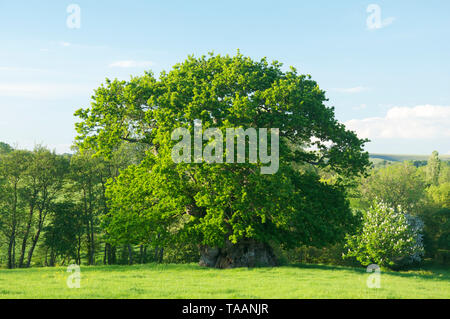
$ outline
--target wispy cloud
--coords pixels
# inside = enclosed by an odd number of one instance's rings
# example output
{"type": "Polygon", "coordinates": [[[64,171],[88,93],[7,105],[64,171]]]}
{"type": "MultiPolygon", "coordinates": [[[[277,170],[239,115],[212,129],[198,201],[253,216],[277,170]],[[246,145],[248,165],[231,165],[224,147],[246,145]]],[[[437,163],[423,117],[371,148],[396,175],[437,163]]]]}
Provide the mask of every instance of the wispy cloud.
{"type": "Polygon", "coordinates": [[[58,99],[67,98],[75,96],[85,95],[89,96],[92,92],[93,86],[81,84],[46,83],[0,83],[0,97],[16,97],[36,99],[58,99]]]}
{"type": "Polygon", "coordinates": [[[450,106],[441,106],[440,105],[420,105],[412,107],[393,107],[389,109],[384,117],[375,117],[360,119],[353,119],[343,123],[350,129],[357,132],[358,136],[371,139],[380,138],[390,139],[390,138],[413,139],[446,139],[450,138],[450,106]]]}
{"type": "Polygon", "coordinates": [[[355,86],[357,87],[343,88],[332,88],[331,90],[336,92],[343,93],[347,93],[351,94],[363,92],[369,90],[367,87],[361,86],[355,86]]]}
{"type": "Polygon", "coordinates": [[[110,66],[108,67],[130,68],[141,67],[149,67],[154,65],[154,62],[150,61],[145,61],[127,60],[124,60],[120,61],[116,61],[108,65],[110,66]]]}
{"type": "Polygon", "coordinates": [[[359,106],[355,106],[351,109],[355,110],[359,110],[366,109],[367,107],[367,105],[365,104],[360,104],[359,106]]]}
{"type": "Polygon", "coordinates": [[[25,67],[18,67],[12,66],[14,67],[8,66],[0,66],[0,71],[23,72],[45,72],[49,70],[45,69],[35,68],[25,67]]]}
{"type": "MultiPolygon", "coordinates": [[[[94,45],[88,44],[76,43],[65,41],[61,41],[56,43],[58,46],[66,48],[79,49],[104,49],[108,47],[104,45],[100,45],[96,44],[94,45]]],[[[56,42],[52,42],[53,46],[55,43],[56,42]]],[[[45,51],[49,51],[46,49],[42,50],[45,51]]]]}

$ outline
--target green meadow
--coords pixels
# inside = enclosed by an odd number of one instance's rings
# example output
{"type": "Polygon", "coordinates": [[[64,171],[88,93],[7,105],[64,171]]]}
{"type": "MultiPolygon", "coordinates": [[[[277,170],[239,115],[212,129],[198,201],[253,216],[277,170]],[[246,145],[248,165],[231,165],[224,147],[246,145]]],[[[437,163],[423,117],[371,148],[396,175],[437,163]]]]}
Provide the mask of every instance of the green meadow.
{"type": "Polygon", "coordinates": [[[202,268],[194,264],[147,264],[130,266],[82,266],[80,288],[68,288],[67,281],[69,274],[65,267],[0,270],[0,298],[165,298],[187,298],[191,299],[210,298],[282,298],[290,299],[319,298],[450,298],[450,270],[442,268],[426,268],[404,272],[381,272],[381,288],[368,288],[366,283],[370,274],[363,268],[358,268],[318,265],[295,265],[272,268],[245,268],[223,269],[202,268]]]}

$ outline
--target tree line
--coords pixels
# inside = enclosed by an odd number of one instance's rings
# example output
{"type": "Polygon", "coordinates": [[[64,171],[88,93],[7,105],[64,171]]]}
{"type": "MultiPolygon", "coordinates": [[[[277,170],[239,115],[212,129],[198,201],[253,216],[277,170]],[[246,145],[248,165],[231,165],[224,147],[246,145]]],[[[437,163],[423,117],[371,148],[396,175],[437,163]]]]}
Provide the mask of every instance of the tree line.
{"type": "MultiPolygon", "coordinates": [[[[393,162],[376,163],[368,170],[366,175],[352,180],[348,184],[347,196],[355,215],[359,215],[359,221],[353,231],[348,234],[346,240],[334,245],[318,248],[304,246],[288,253],[286,257],[292,262],[327,263],[349,265],[366,265],[374,263],[396,269],[420,265],[425,261],[447,265],[450,261],[450,161],[441,161],[438,152],[434,151],[427,161],[418,166],[416,161],[393,162]]],[[[324,178],[330,177],[324,174],[324,178]]]]}
{"type": "MultiPolygon", "coordinates": [[[[376,168],[371,166],[368,153],[364,149],[367,139],[361,139],[335,118],[334,108],[326,105],[326,94],[310,76],[299,74],[294,67],[284,72],[279,61],[255,60],[238,53],[234,56],[209,55],[196,58],[191,56],[157,78],[150,71],[125,81],[107,79],[94,93],[90,106],[75,111],[79,121],[75,126],[77,133],[73,155],[58,155],[40,146],[33,151],[16,150],[2,143],[0,162],[0,240],[1,262],[9,268],[61,264],[73,262],[91,265],[96,263],[177,262],[199,261],[200,265],[220,268],[279,264],[283,258],[292,261],[342,262],[343,255],[351,262],[362,264],[373,262],[389,267],[409,266],[426,258],[438,259],[448,254],[449,189],[448,168],[434,152],[425,166],[406,162],[376,168]],[[229,128],[279,128],[279,168],[276,174],[261,174],[262,160],[250,161],[247,153],[242,163],[217,162],[200,164],[172,161],[172,151],[177,142],[171,136],[175,129],[183,128],[191,132],[200,120],[204,129],[215,128],[223,133],[229,128]]],[[[214,136],[207,141],[211,154],[220,149],[214,136]]]]}
{"type": "Polygon", "coordinates": [[[94,157],[89,153],[80,153],[59,155],[39,145],[32,151],[14,149],[6,143],[0,143],[0,263],[9,268],[22,268],[34,265],[53,266],[57,264],[75,263],[92,265],[99,262],[108,264],[133,262],[133,258],[140,260],[154,260],[154,256],[143,245],[137,257],[133,247],[122,242],[120,246],[107,242],[108,235],[104,229],[105,217],[108,213],[107,200],[105,196],[108,180],[112,180],[119,175],[120,170],[140,161],[145,151],[145,147],[134,145],[124,145],[115,151],[110,159],[94,157]]]}
{"type": "MultiPolygon", "coordinates": [[[[72,263],[92,265],[97,264],[125,264],[168,261],[193,262],[199,257],[198,247],[180,242],[169,242],[163,233],[148,233],[148,241],[138,242],[132,239],[133,227],[130,235],[122,232],[122,236],[109,237],[108,230],[123,226],[109,225],[107,189],[119,175],[121,170],[138,163],[144,158],[146,149],[144,145],[124,144],[108,159],[80,153],[59,155],[41,146],[37,146],[33,151],[15,150],[7,144],[0,143],[0,264],[9,268],[21,268],[33,266],[52,266],[72,263]]],[[[383,167],[372,167],[366,176],[353,181],[353,187],[349,187],[347,195],[354,212],[370,211],[372,204],[381,202],[390,207],[400,207],[411,215],[420,218],[424,224],[422,231],[425,258],[440,262],[449,262],[450,239],[450,164],[440,160],[437,152],[433,152],[426,164],[418,167],[412,162],[389,164],[383,167]]],[[[323,262],[345,264],[342,254],[347,251],[344,239],[336,245],[329,245],[321,248],[305,245],[299,248],[279,250],[281,256],[292,262],[323,262]]],[[[348,234],[354,234],[366,224],[374,220],[373,214],[372,220],[363,218],[348,234]]],[[[361,261],[369,257],[368,251],[358,253],[361,261]]],[[[325,171],[321,171],[322,178],[334,178],[325,171]]],[[[391,226],[396,222],[390,217],[391,226]]],[[[389,229],[380,229],[387,234],[389,229]]]]}

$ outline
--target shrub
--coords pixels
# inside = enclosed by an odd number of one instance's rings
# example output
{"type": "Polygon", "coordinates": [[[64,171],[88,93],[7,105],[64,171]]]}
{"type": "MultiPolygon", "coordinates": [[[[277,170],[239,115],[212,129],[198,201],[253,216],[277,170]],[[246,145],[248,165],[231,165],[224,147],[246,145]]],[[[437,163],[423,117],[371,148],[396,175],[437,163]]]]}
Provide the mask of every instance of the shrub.
{"type": "Polygon", "coordinates": [[[310,246],[304,246],[291,249],[283,251],[282,258],[288,263],[317,264],[335,265],[348,266],[359,266],[359,263],[353,259],[348,258],[344,259],[342,257],[344,251],[346,250],[343,243],[336,243],[338,244],[329,245],[321,248],[310,246]]]}
{"type": "Polygon", "coordinates": [[[373,263],[393,269],[404,268],[420,262],[424,253],[422,234],[423,224],[422,219],[406,214],[399,206],[397,209],[391,208],[382,203],[374,205],[368,210],[363,213],[362,220],[362,226],[359,232],[355,235],[351,236],[347,236],[347,245],[348,251],[344,257],[354,257],[363,265],[368,265],[373,263]]]}

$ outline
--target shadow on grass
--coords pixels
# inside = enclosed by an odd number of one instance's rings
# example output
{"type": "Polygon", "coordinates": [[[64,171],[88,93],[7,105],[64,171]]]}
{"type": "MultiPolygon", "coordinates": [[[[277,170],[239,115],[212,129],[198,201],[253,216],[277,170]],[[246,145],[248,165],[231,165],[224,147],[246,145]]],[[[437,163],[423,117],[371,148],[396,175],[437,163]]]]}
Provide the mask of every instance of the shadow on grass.
{"type": "MultiPolygon", "coordinates": [[[[128,272],[151,271],[157,272],[174,271],[199,271],[197,272],[221,271],[221,269],[202,267],[195,263],[183,264],[147,263],[149,264],[121,265],[103,265],[89,266],[81,265],[82,272],[101,272],[106,271],[122,273],[128,272]]],[[[450,282],[450,268],[444,266],[429,264],[425,264],[420,267],[414,268],[408,270],[396,271],[388,269],[381,269],[382,274],[406,278],[415,278],[444,281],[450,282]]],[[[267,271],[271,271],[272,269],[283,268],[314,269],[318,270],[335,271],[343,271],[350,272],[361,275],[367,274],[365,267],[361,267],[320,264],[299,264],[290,264],[273,267],[233,268],[236,269],[249,270],[267,271]]],[[[48,267],[38,268],[29,268],[26,270],[33,269],[39,271],[44,271],[55,270],[65,272],[66,268],[63,266],[55,268],[48,267]]],[[[136,274],[131,277],[145,277],[145,275],[136,274]]],[[[13,273],[17,269],[11,270],[4,269],[8,272],[13,273]]]]}
{"type": "Polygon", "coordinates": [[[147,263],[145,264],[121,265],[81,265],[81,269],[85,271],[94,271],[92,272],[101,271],[106,271],[123,272],[144,270],[159,271],[191,270],[208,269],[208,268],[201,267],[196,264],[178,264],[156,263],[147,263]]]}
{"type": "MultiPolygon", "coordinates": [[[[450,270],[443,266],[429,265],[425,265],[421,267],[417,267],[405,270],[396,271],[384,268],[381,269],[381,272],[388,275],[401,277],[408,278],[420,277],[421,279],[425,279],[445,281],[450,281],[450,270]]],[[[354,272],[360,274],[366,274],[366,267],[359,267],[339,266],[319,264],[291,264],[286,266],[296,268],[309,269],[330,270],[339,271],[341,270],[354,272]]]]}

